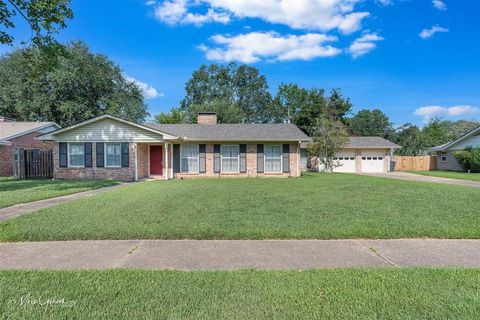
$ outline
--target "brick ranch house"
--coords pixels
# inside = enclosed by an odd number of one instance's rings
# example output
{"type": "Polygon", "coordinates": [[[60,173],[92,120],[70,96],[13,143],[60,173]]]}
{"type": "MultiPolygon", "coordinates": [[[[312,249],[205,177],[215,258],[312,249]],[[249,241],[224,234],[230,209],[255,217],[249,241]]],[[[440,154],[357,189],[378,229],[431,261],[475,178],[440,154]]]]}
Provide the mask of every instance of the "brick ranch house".
{"type": "MultiPolygon", "coordinates": [[[[45,134],[37,138],[54,144],[54,177],[58,179],[103,179],[136,180],[146,178],[160,178],[164,179],[181,178],[216,177],[299,177],[302,170],[313,169],[308,167],[311,162],[307,155],[306,148],[311,139],[293,124],[217,124],[216,113],[203,112],[198,115],[197,124],[137,124],[109,115],[105,115],[45,134]]],[[[400,147],[389,141],[378,137],[351,137],[349,141],[334,159],[336,167],[334,172],[386,172],[390,170],[390,157],[393,150],[400,147]]]]}
{"type": "Polygon", "coordinates": [[[197,124],[138,124],[109,115],[104,115],[48,133],[37,138],[54,143],[53,155],[54,161],[54,177],[58,179],[105,179],[136,180],[146,178],[161,178],[166,179],[179,178],[218,177],[299,177],[301,172],[300,155],[300,143],[310,141],[309,137],[293,124],[217,124],[216,114],[207,112],[198,114],[197,124]]]}
{"type": "Polygon", "coordinates": [[[18,122],[13,119],[2,117],[0,117],[0,176],[11,176],[15,174],[15,162],[18,161],[20,150],[25,149],[31,149],[48,150],[53,148],[54,143],[35,139],[38,136],[61,128],[56,123],[52,122],[18,122]]]}

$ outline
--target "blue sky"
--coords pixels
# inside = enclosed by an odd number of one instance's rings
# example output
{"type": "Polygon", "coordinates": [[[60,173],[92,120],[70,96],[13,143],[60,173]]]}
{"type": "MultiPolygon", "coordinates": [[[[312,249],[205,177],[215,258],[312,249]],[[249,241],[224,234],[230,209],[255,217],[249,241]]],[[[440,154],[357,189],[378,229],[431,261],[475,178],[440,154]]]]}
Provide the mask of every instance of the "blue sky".
{"type": "MultiPolygon", "coordinates": [[[[256,67],[267,76],[272,94],[280,82],[294,82],[305,87],[341,88],[345,96],[350,97],[354,105],[354,112],[364,108],[380,108],[398,125],[409,122],[421,124],[429,117],[437,115],[447,119],[480,119],[480,1],[436,0],[411,1],[407,0],[178,0],[159,1],[135,0],[100,1],[74,0],[71,5],[75,16],[57,37],[60,41],[83,40],[96,52],[105,54],[120,65],[126,75],[147,85],[147,101],[151,115],[177,106],[184,93],[184,85],[193,71],[203,64],[213,63],[244,62],[256,67]]],[[[29,32],[17,31],[17,39],[28,38],[29,32]]]]}

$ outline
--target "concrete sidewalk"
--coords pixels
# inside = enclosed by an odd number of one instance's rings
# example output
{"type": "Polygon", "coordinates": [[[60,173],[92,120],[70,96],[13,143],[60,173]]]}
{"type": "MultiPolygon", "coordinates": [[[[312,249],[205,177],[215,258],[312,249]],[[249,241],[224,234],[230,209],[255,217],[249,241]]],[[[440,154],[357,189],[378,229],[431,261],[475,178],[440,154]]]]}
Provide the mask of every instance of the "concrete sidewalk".
{"type": "Polygon", "coordinates": [[[480,181],[445,178],[441,177],[428,176],[406,172],[390,172],[386,173],[360,173],[363,175],[373,176],[380,177],[396,179],[412,181],[427,182],[455,185],[474,187],[480,188],[480,181]]]}
{"type": "Polygon", "coordinates": [[[115,185],[91,190],[85,191],[63,196],[46,199],[41,200],[27,203],[19,204],[4,208],[0,209],[0,221],[4,220],[18,216],[30,213],[52,206],[62,203],[84,198],[110,191],[117,188],[127,186],[126,182],[121,184],[115,185]]]}
{"type": "Polygon", "coordinates": [[[246,268],[271,269],[296,269],[346,267],[412,267],[417,266],[440,267],[480,267],[480,240],[440,240],[404,239],[402,240],[121,240],[0,243],[0,269],[96,269],[119,268],[200,270],[228,270],[246,268]]]}

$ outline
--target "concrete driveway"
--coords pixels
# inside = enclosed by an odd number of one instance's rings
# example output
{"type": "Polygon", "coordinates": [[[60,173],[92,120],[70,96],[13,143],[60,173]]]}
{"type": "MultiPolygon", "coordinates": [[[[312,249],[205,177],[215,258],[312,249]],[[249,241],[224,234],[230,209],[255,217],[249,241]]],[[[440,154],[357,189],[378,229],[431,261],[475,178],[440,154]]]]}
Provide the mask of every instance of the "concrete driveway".
{"type": "Polygon", "coordinates": [[[352,239],[350,240],[128,240],[72,241],[0,243],[0,269],[48,269],[52,270],[67,269],[71,270],[121,268],[151,269],[206,270],[230,270],[246,268],[269,269],[292,269],[364,267],[412,267],[416,266],[433,267],[480,267],[480,240],[444,240],[424,239],[372,240],[352,239]]]}
{"type": "Polygon", "coordinates": [[[480,181],[476,181],[456,179],[428,176],[410,173],[408,172],[391,172],[387,173],[360,173],[363,175],[373,176],[380,177],[412,181],[427,182],[455,185],[475,187],[480,188],[480,181]]]}

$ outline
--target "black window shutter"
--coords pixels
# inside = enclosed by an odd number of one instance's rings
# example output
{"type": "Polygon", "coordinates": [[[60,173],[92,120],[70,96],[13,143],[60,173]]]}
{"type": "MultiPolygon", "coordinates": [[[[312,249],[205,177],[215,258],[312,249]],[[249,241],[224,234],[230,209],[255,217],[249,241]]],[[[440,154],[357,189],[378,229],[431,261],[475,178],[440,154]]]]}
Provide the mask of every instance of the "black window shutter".
{"type": "Polygon", "coordinates": [[[201,173],[205,173],[206,171],[206,145],[204,144],[200,144],[199,147],[199,172],[201,173]]]}
{"type": "Polygon", "coordinates": [[[59,167],[67,167],[68,165],[67,145],[67,144],[68,143],[60,142],[59,145],[59,167]]]}
{"type": "Polygon", "coordinates": [[[289,173],[290,171],[290,163],[289,159],[290,155],[290,145],[288,144],[283,144],[283,172],[285,173],[289,173]]]}
{"type": "Polygon", "coordinates": [[[259,173],[263,173],[264,171],[264,145],[262,144],[258,144],[257,147],[257,172],[259,173]]]}
{"type": "Polygon", "coordinates": [[[104,143],[102,143],[98,142],[97,144],[96,142],[96,167],[104,167],[104,143]]]}
{"type": "Polygon", "coordinates": [[[180,145],[178,144],[174,144],[173,147],[173,169],[174,173],[179,173],[180,171],[180,145]]]}
{"type": "Polygon", "coordinates": [[[244,173],[247,172],[246,167],[246,144],[242,144],[239,146],[240,158],[240,173],[244,173]]]}
{"type": "Polygon", "coordinates": [[[214,173],[220,173],[221,169],[220,157],[221,147],[219,144],[215,144],[214,147],[214,173]]]}
{"type": "Polygon", "coordinates": [[[129,167],[129,143],[127,142],[125,143],[121,143],[121,166],[124,167],[129,167]]]}
{"type": "Polygon", "coordinates": [[[84,157],[85,167],[89,167],[88,168],[92,167],[92,143],[84,143],[84,157]]]}

